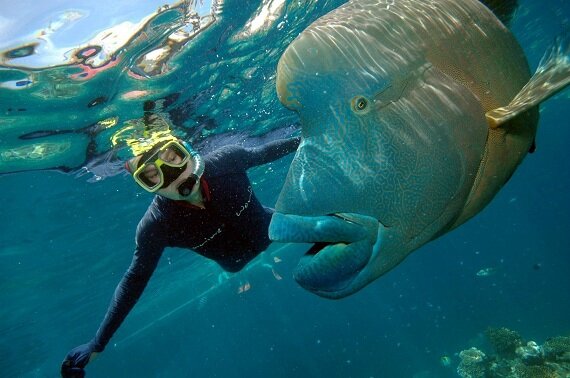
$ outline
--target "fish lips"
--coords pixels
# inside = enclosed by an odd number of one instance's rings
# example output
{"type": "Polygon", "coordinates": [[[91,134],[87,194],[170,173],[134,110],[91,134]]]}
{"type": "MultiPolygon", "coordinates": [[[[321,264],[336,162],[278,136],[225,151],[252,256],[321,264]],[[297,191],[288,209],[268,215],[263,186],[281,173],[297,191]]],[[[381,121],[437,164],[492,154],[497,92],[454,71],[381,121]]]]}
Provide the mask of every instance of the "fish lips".
{"type": "Polygon", "coordinates": [[[373,217],[352,213],[338,213],[322,216],[305,216],[274,213],[269,229],[269,235],[272,240],[280,242],[307,243],[316,243],[301,259],[294,272],[294,278],[302,287],[320,296],[335,299],[345,297],[360,289],[365,283],[358,279],[359,275],[371,259],[380,235],[381,223],[373,217]]]}

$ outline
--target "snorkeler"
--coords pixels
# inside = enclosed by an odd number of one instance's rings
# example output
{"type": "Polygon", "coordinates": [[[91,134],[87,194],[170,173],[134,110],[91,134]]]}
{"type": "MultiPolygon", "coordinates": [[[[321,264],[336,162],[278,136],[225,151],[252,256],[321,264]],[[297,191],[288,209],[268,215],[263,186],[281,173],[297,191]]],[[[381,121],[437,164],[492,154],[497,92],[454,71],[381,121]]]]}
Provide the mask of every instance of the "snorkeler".
{"type": "Polygon", "coordinates": [[[154,145],[150,150],[129,160],[125,165],[137,184],[147,191],[156,195],[136,229],[136,248],[131,264],[118,285],[106,314],[94,338],[90,341],[70,351],[61,365],[61,375],[65,378],[85,377],[85,367],[94,355],[104,350],[110,339],[139,299],[156,267],[165,247],[179,247],[189,249],[216,262],[226,271],[237,272],[269,246],[268,228],[273,210],[263,206],[254,194],[252,185],[246,173],[246,169],[271,162],[295,151],[301,138],[293,138],[274,141],[256,148],[245,148],[237,146],[225,146],[202,157],[183,141],[173,138],[154,145]]]}

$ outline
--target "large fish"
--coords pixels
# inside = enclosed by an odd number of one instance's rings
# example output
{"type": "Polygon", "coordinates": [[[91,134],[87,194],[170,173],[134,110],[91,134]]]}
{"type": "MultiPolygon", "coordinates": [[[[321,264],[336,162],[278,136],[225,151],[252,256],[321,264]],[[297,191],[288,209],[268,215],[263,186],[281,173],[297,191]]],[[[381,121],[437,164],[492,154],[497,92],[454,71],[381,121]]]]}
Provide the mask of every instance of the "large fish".
{"type": "Polygon", "coordinates": [[[281,102],[299,115],[302,127],[302,142],[295,156],[278,200],[269,231],[273,240],[285,242],[317,243],[302,259],[293,276],[301,286],[323,297],[339,298],[352,294],[396,266],[415,249],[460,225],[483,209],[507,181],[533,144],[538,122],[538,104],[570,83],[570,73],[568,37],[552,48],[532,79],[524,53],[512,34],[486,6],[475,0],[352,0],[314,22],[290,44],[279,61],[277,72],[277,91],[281,102]]]}

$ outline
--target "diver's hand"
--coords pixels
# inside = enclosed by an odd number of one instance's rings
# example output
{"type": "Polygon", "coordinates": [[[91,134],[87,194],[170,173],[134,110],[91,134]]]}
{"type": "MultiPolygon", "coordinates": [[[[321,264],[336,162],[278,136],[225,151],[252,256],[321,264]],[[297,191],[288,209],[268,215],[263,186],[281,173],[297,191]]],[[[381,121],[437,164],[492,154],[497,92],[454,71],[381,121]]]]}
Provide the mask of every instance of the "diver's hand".
{"type": "Polygon", "coordinates": [[[85,367],[89,362],[100,350],[97,349],[94,343],[90,342],[79,346],[71,350],[66,357],[61,366],[61,376],[64,378],[81,378],[85,377],[85,367]]]}

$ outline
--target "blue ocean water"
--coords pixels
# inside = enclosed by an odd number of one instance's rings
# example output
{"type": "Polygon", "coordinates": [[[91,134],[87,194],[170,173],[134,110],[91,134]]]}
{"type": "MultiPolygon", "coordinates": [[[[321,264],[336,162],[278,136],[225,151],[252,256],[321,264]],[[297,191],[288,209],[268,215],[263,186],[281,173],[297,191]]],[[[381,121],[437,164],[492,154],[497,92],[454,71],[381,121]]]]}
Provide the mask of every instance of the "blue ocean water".
{"type": "MultiPolygon", "coordinates": [[[[227,276],[214,264],[182,249],[167,251],[139,303],[99,357],[88,365],[87,377],[457,377],[458,352],[472,346],[488,348],[483,334],[487,327],[506,327],[516,330],[526,339],[542,343],[547,337],[570,334],[570,198],[570,176],[566,144],[570,139],[568,90],[542,105],[536,152],[528,156],[506,186],[483,212],[456,230],[414,252],[402,264],[355,295],[338,301],[325,300],[300,288],[292,278],[292,270],[308,247],[276,243],[245,271],[227,276]],[[441,356],[450,356],[451,366],[441,365],[441,356]],[[484,277],[476,273],[487,268],[493,273],[484,277]]],[[[120,168],[125,146],[110,143],[128,120],[142,116],[142,101],[178,94],[167,110],[179,133],[194,141],[202,152],[227,143],[251,144],[296,132],[296,116],[282,107],[275,96],[275,64],[287,44],[310,23],[343,1],[296,2],[231,0],[218,7],[215,22],[187,43],[157,71],[145,74],[136,61],[161,43],[178,19],[176,13],[166,13],[116,55],[121,60],[84,81],[65,80],[65,76],[92,72],[74,65],[62,65],[45,70],[17,68],[0,70],[0,109],[0,146],[2,153],[0,182],[5,190],[3,226],[0,235],[0,375],[8,377],[58,377],[60,364],[68,350],[93,338],[115,288],[132,258],[135,227],[151,200],[120,168]],[[256,30],[252,21],[267,8],[275,12],[256,30]],[[97,126],[98,121],[118,116],[118,124],[107,128],[97,126]],[[149,91],[141,97],[124,97],[132,91],[149,91]],[[41,159],[50,151],[60,152],[41,159]]],[[[569,25],[570,5],[567,0],[522,0],[511,27],[534,69],[553,39],[569,25]]],[[[263,204],[274,205],[292,156],[250,171],[255,191],[263,204]]],[[[66,9],[49,7],[30,21],[46,22],[66,9]]],[[[0,24],[10,29],[19,15],[3,11],[0,24]]],[[[118,17],[107,17],[105,29],[119,23],[118,17]]],[[[97,9],[84,12],[93,18],[97,9]]]]}

